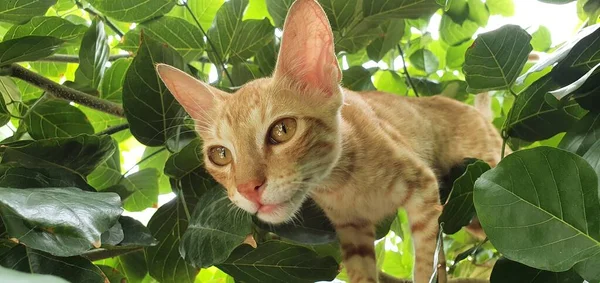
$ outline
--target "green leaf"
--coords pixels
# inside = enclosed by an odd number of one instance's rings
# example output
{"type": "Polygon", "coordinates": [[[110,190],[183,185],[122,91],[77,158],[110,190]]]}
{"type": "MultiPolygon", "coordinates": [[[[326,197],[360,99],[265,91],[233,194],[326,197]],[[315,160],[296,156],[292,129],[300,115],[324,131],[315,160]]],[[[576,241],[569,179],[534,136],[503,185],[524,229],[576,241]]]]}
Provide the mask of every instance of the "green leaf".
{"type": "Polygon", "coordinates": [[[42,100],[29,109],[23,120],[32,138],[37,139],[43,139],[75,136],[79,134],[94,134],[94,129],[83,112],[77,108],[73,106],[67,101],[53,98],[53,99],[42,100]]]}
{"type": "Polygon", "coordinates": [[[404,78],[401,77],[397,72],[389,70],[378,70],[374,75],[374,85],[377,90],[385,92],[403,95],[406,95],[408,91],[408,87],[404,78]]]}
{"type": "Polygon", "coordinates": [[[136,252],[132,252],[122,255],[118,257],[114,258],[114,262],[113,266],[123,274],[127,277],[127,282],[136,283],[141,282],[147,276],[148,272],[144,251],[138,251],[136,252]]]}
{"type": "Polygon", "coordinates": [[[255,249],[247,245],[243,245],[234,250],[230,257],[224,262],[216,266],[237,280],[245,282],[285,282],[287,283],[329,281],[333,280],[338,273],[338,265],[334,258],[330,257],[320,257],[313,251],[307,248],[279,241],[270,241],[262,243],[255,249]]]}
{"type": "Polygon", "coordinates": [[[0,2],[0,22],[6,22],[18,24],[21,23],[26,22],[30,19],[35,16],[40,16],[45,14],[49,7],[55,4],[57,0],[13,0],[11,1],[4,1],[0,2]]]}
{"type": "Polygon", "coordinates": [[[483,174],[475,183],[474,200],[480,222],[492,244],[507,258],[535,268],[556,272],[563,272],[573,267],[597,271],[591,276],[583,275],[584,279],[593,282],[600,280],[600,261],[593,257],[600,254],[600,202],[598,198],[598,179],[593,169],[584,159],[572,153],[553,148],[543,146],[527,150],[517,151],[507,156],[493,169],[483,174]]]}
{"type": "Polygon", "coordinates": [[[508,115],[505,123],[505,127],[509,136],[521,139],[527,141],[543,140],[551,137],[558,133],[568,130],[585,112],[575,101],[568,102],[566,105],[558,107],[549,103],[546,99],[546,93],[557,86],[553,81],[551,75],[546,75],[535,82],[518,95],[508,115]]]}
{"type": "Polygon", "coordinates": [[[417,91],[418,91],[419,95],[426,96],[431,96],[440,94],[442,91],[442,86],[438,82],[423,78],[410,77],[413,82],[417,91]]]}
{"type": "Polygon", "coordinates": [[[64,43],[64,41],[55,37],[45,36],[26,36],[19,38],[0,42],[0,66],[18,62],[29,61],[33,61],[47,57],[55,53],[57,48],[64,43]]]}
{"type": "Polygon", "coordinates": [[[80,61],[79,66],[75,73],[75,82],[84,85],[97,89],[100,84],[106,68],[106,62],[108,62],[109,47],[107,38],[104,29],[104,23],[96,17],[83,37],[80,49],[79,56],[80,61]]]}
{"type": "Polygon", "coordinates": [[[80,175],[59,167],[49,168],[27,168],[15,163],[0,164],[0,187],[21,188],[34,188],[57,187],[76,187],[86,191],[95,192],[94,188],[87,184],[85,180],[80,175]]]}
{"type": "Polygon", "coordinates": [[[509,17],[513,16],[515,12],[515,8],[513,0],[486,0],[486,4],[492,16],[493,15],[500,15],[505,17],[509,17]]]}
{"type": "Polygon", "coordinates": [[[176,126],[182,123],[181,108],[164,84],[156,74],[154,67],[156,63],[164,63],[184,70],[184,62],[182,57],[174,50],[149,37],[144,35],[141,41],[140,49],[127,71],[123,87],[123,105],[127,119],[130,125],[131,132],[138,141],[147,146],[159,146],[163,144],[172,136],[176,126]]]}
{"type": "Polygon", "coordinates": [[[147,147],[144,151],[142,158],[146,160],[139,164],[139,169],[143,170],[147,168],[155,168],[158,170],[159,174],[158,184],[159,188],[159,194],[164,194],[172,192],[171,186],[168,177],[164,173],[165,164],[170,155],[169,151],[164,148],[155,148],[147,147]]]}
{"type": "Polygon", "coordinates": [[[137,211],[141,211],[147,208],[157,205],[158,201],[158,181],[159,173],[156,168],[146,168],[130,175],[121,180],[119,184],[124,186],[129,195],[123,198],[123,205],[126,210],[134,212],[137,211]]]}
{"type": "Polygon", "coordinates": [[[117,103],[122,103],[122,98],[123,84],[127,70],[132,62],[132,59],[126,58],[122,58],[113,62],[109,68],[105,70],[104,76],[102,82],[100,94],[100,98],[108,100],[117,103]]]}
{"type": "Polygon", "coordinates": [[[373,20],[385,19],[404,18],[408,18],[415,19],[424,16],[433,14],[440,6],[433,0],[408,0],[404,1],[363,1],[363,5],[362,9],[364,17],[373,20]]]}
{"type": "Polygon", "coordinates": [[[478,24],[470,20],[465,20],[461,23],[457,23],[449,16],[443,13],[440,25],[440,38],[445,42],[451,46],[456,46],[462,44],[467,41],[470,40],[473,35],[479,28],[478,24]]]}
{"type": "Polygon", "coordinates": [[[118,283],[127,282],[127,278],[121,274],[118,270],[112,267],[104,265],[97,265],[103,273],[108,279],[109,283],[118,283]]]}
{"type": "MultiPolygon", "coordinates": [[[[246,83],[252,80],[263,77],[263,75],[258,65],[246,62],[234,64],[231,70],[231,75],[233,83],[233,86],[241,86],[246,83]]],[[[229,83],[228,81],[223,83],[223,85],[228,85],[229,83]]]]}
{"type": "Polygon", "coordinates": [[[496,30],[481,34],[467,51],[465,57],[465,63],[463,69],[469,88],[469,92],[474,93],[490,90],[510,88],[518,76],[527,60],[528,56],[532,49],[530,44],[531,36],[524,30],[518,26],[514,25],[506,25],[496,30]]]}
{"type": "Polygon", "coordinates": [[[383,34],[383,30],[379,26],[379,22],[373,21],[369,21],[359,18],[359,20],[355,20],[353,25],[341,31],[333,31],[334,39],[334,44],[336,52],[340,52],[345,51],[349,53],[355,53],[362,49],[383,34]]]}
{"type": "Polygon", "coordinates": [[[189,61],[198,60],[204,52],[205,46],[203,39],[203,35],[199,28],[191,23],[183,19],[169,16],[164,16],[138,25],[136,29],[128,32],[125,35],[122,43],[118,45],[119,48],[133,52],[137,51],[140,46],[140,36],[142,29],[145,35],[149,35],[154,39],[167,44],[181,55],[185,61],[189,61]]]}
{"type": "Polygon", "coordinates": [[[374,40],[366,47],[367,53],[370,59],[377,62],[382,60],[382,59],[390,50],[394,49],[404,35],[405,25],[404,20],[391,20],[381,25],[382,34],[374,40]]]}
{"type": "Polygon", "coordinates": [[[110,0],[87,0],[91,5],[103,14],[123,22],[135,22],[137,23],[166,14],[173,8],[177,1],[167,0],[140,1],[136,0],[122,0],[117,2],[110,0]]]}
{"type": "Polygon", "coordinates": [[[192,283],[199,270],[186,263],[180,255],[179,250],[180,240],[188,225],[188,219],[185,214],[184,204],[190,209],[191,204],[195,204],[195,199],[186,196],[186,203],[182,203],[182,201],[175,199],[160,207],[154,214],[148,224],[148,227],[152,234],[161,244],[146,249],[146,258],[149,272],[152,277],[160,282],[169,283],[182,283],[180,282],[192,283]]]}
{"type": "Polygon", "coordinates": [[[289,9],[294,1],[295,0],[266,0],[267,9],[272,18],[274,22],[276,27],[283,27],[284,21],[287,15],[289,9]]]}
{"type": "Polygon", "coordinates": [[[0,274],[4,280],[6,280],[9,282],[36,283],[34,282],[57,283],[67,283],[69,282],[57,276],[38,274],[31,274],[14,270],[0,266],[0,274]]]}
{"type": "Polygon", "coordinates": [[[153,238],[151,233],[149,229],[137,220],[133,218],[126,216],[121,216],[119,219],[119,223],[121,224],[123,231],[124,236],[123,240],[118,245],[122,247],[141,246],[152,246],[157,244],[157,240],[153,238]]]}
{"type": "Polygon", "coordinates": [[[66,257],[58,257],[44,252],[20,245],[17,245],[7,253],[0,256],[0,265],[23,272],[29,273],[54,275],[62,278],[69,282],[106,283],[106,277],[99,268],[86,259],[80,256],[66,257]]]}
{"type": "Polygon", "coordinates": [[[583,279],[576,273],[571,270],[558,273],[536,269],[501,257],[494,265],[490,279],[492,282],[505,283],[578,283],[582,283],[583,279]]]}
{"type": "Polygon", "coordinates": [[[106,231],[101,234],[101,240],[102,248],[104,248],[117,245],[119,243],[124,239],[124,236],[122,226],[119,222],[116,222],[113,226],[106,231]]]}
{"type": "Polygon", "coordinates": [[[486,162],[479,160],[472,160],[467,166],[463,174],[454,181],[450,194],[439,219],[439,223],[444,223],[443,228],[445,234],[454,234],[459,231],[464,226],[469,224],[475,214],[475,208],[473,204],[473,187],[476,180],[486,171],[490,169],[490,167],[486,162]]]}
{"type": "Polygon", "coordinates": [[[575,123],[567,132],[561,141],[558,147],[582,156],[591,148],[594,143],[600,139],[600,113],[596,113],[590,112],[584,116],[581,120],[575,123]]]}
{"type": "Polygon", "coordinates": [[[264,46],[259,50],[255,56],[255,61],[258,65],[263,75],[268,76],[272,74],[275,67],[279,47],[276,43],[274,39],[272,41],[264,46]]]}
{"type": "Polygon", "coordinates": [[[273,39],[273,28],[268,19],[258,20],[250,20],[242,21],[244,11],[248,3],[248,0],[232,0],[223,4],[217,13],[212,27],[208,30],[207,34],[216,49],[209,52],[209,56],[214,64],[219,64],[218,60],[214,59],[215,56],[220,56],[225,62],[234,63],[241,62],[255,54],[259,50],[273,39]]]}
{"type": "Polygon", "coordinates": [[[480,0],[468,0],[468,4],[469,12],[468,18],[473,21],[477,23],[480,27],[484,27],[487,26],[488,21],[490,14],[490,13],[485,3],[484,3],[480,0]]]}
{"type": "MultiPolygon", "coordinates": [[[[224,0],[195,0],[187,2],[187,3],[196,18],[200,23],[201,27],[206,30],[211,27],[214,18],[218,10],[224,2],[224,0]]],[[[196,23],[194,19],[185,7],[177,5],[166,15],[175,17],[182,18],[195,25],[196,23]]]]}
{"type": "Polygon", "coordinates": [[[371,76],[376,72],[377,68],[366,69],[361,66],[353,66],[348,69],[343,71],[342,80],[342,85],[347,88],[357,91],[364,90],[376,90],[371,80],[371,76]]]}
{"type": "Polygon", "coordinates": [[[538,30],[533,33],[532,36],[531,44],[533,48],[533,50],[543,52],[545,52],[551,48],[552,42],[551,33],[549,29],[544,26],[539,26],[538,30]]]}
{"type": "Polygon", "coordinates": [[[315,245],[318,244],[325,244],[335,242],[337,238],[335,231],[328,218],[312,199],[309,199],[304,202],[301,208],[297,214],[298,220],[292,223],[288,223],[276,225],[269,224],[256,220],[255,224],[261,228],[298,243],[315,245]]]}
{"type": "Polygon", "coordinates": [[[24,144],[4,145],[5,148],[2,160],[2,165],[11,162],[15,162],[29,168],[50,168],[61,167],[72,172],[82,175],[86,175],[93,171],[96,167],[110,157],[115,149],[111,138],[107,136],[80,135],[72,138],[58,138],[28,142],[24,144]]]}
{"type": "Polygon", "coordinates": [[[474,42],[470,40],[456,46],[452,46],[448,47],[446,54],[446,63],[449,68],[458,69],[462,67],[465,61],[465,54],[467,50],[474,42]]]}
{"type": "Polygon", "coordinates": [[[251,234],[251,216],[246,213],[237,214],[235,213],[230,213],[230,205],[231,201],[227,198],[225,190],[220,187],[215,187],[202,195],[193,213],[188,227],[182,238],[180,246],[180,253],[185,260],[195,266],[201,268],[207,267],[224,262],[235,248],[242,244],[247,235],[251,234]]]}
{"type": "Polygon", "coordinates": [[[29,247],[41,250],[59,256],[72,256],[77,255],[91,248],[100,246],[100,236],[117,222],[119,216],[123,211],[120,207],[120,200],[117,194],[111,193],[88,192],[75,188],[46,188],[33,190],[6,188],[0,188],[0,208],[3,220],[10,236],[18,239],[29,247]],[[60,218],[54,217],[60,214],[60,218]]]}
{"type": "MultiPolygon", "coordinates": [[[[18,104],[13,102],[22,101],[21,92],[16,82],[9,77],[0,77],[0,93],[4,103],[0,107],[2,108],[1,110],[6,112],[6,114],[10,113],[14,115],[20,115],[20,108],[18,104]]],[[[6,119],[6,116],[0,116],[4,119],[6,119]]]]}
{"type": "Polygon", "coordinates": [[[25,24],[12,26],[5,34],[3,40],[6,41],[6,40],[18,38],[30,35],[49,36],[55,37],[66,41],[78,38],[84,34],[87,29],[85,25],[76,25],[62,18],[50,16],[51,17],[41,16],[39,17],[35,17],[25,24]]]}
{"type": "Polygon", "coordinates": [[[424,71],[429,74],[434,72],[438,70],[439,65],[439,61],[435,55],[430,50],[424,49],[420,49],[415,52],[409,57],[410,62],[417,68],[424,71]]]}

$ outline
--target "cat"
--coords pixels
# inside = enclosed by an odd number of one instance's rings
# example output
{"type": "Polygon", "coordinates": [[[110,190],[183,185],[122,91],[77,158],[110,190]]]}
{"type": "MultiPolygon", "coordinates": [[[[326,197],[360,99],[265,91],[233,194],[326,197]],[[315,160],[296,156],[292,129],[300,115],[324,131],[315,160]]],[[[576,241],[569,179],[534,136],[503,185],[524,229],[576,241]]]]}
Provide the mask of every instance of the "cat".
{"type": "Polygon", "coordinates": [[[438,178],[467,157],[479,158],[494,166],[500,159],[502,139],[487,117],[474,107],[442,96],[421,98],[400,96],[376,91],[354,92],[340,86],[342,75],[334,50],[334,39],[328,18],[316,0],[297,0],[292,5],[285,20],[279,54],[272,77],[258,79],[247,83],[232,95],[200,81],[173,67],[157,63],[156,71],[166,86],[189,115],[195,120],[197,133],[202,137],[206,170],[227,189],[231,202],[265,222],[277,224],[291,220],[307,197],[311,197],[323,210],[335,228],[341,245],[342,257],[350,282],[378,282],[374,245],[376,224],[402,207],[407,211],[415,252],[414,283],[428,282],[432,274],[438,229],[438,218],[442,210],[438,189],[438,178]]]}

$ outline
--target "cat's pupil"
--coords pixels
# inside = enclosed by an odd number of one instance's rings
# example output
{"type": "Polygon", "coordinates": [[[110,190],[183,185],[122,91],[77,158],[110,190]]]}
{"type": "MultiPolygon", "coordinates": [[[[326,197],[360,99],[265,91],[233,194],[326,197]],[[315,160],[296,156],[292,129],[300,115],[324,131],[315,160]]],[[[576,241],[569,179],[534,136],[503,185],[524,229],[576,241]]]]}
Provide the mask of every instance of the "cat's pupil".
{"type": "Polygon", "coordinates": [[[225,159],[226,157],[226,153],[224,148],[222,147],[221,147],[217,149],[219,156],[221,159],[225,159]]]}
{"type": "Polygon", "coordinates": [[[287,130],[285,125],[282,121],[281,126],[281,130],[285,133],[287,134],[287,130]]]}

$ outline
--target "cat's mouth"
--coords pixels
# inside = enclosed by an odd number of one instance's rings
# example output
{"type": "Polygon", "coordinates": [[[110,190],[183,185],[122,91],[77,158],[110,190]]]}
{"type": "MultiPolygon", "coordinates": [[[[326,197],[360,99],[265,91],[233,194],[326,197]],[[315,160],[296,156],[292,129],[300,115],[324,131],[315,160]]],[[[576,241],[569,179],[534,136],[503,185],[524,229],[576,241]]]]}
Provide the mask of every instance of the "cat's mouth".
{"type": "Polygon", "coordinates": [[[288,221],[293,218],[293,217],[300,207],[302,203],[306,197],[306,191],[307,190],[303,189],[298,191],[291,196],[289,200],[276,204],[264,204],[259,207],[255,215],[262,221],[275,224],[284,222],[288,221]]]}

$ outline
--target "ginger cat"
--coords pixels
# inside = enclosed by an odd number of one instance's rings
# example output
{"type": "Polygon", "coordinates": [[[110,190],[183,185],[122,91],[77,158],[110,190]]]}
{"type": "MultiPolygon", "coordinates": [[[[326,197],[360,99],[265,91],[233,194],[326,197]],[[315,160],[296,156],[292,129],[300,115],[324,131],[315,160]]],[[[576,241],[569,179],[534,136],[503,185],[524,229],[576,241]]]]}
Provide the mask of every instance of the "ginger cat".
{"type": "Polygon", "coordinates": [[[422,98],[405,97],[379,92],[354,92],[340,87],[342,73],[334,52],[333,35],[326,14],[315,0],[297,0],[292,6],[285,21],[278,60],[273,76],[249,82],[233,94],[225,93],[170,66],[161,63],[155,68],[166,86],[196,123],[196,128],[204,143],[205,167],[212,176],[225,187],[232,202],[265,222],[276,223],[290,221],[307,197],[312,197],[324,211],[336,229],[341,245],[343,262],[351,282],[378,282],[374,245],[376,223],[403,207],[408,213],[415,252],[414,283],[427,282],[432,274],[439,216],[441,211],[437,177],[448,172],[450,168],[463,162],[463,158],[474,157],[496,165],[500,158],[501,138],[492,124],[473,107],[441,96],[422,98]]]}

